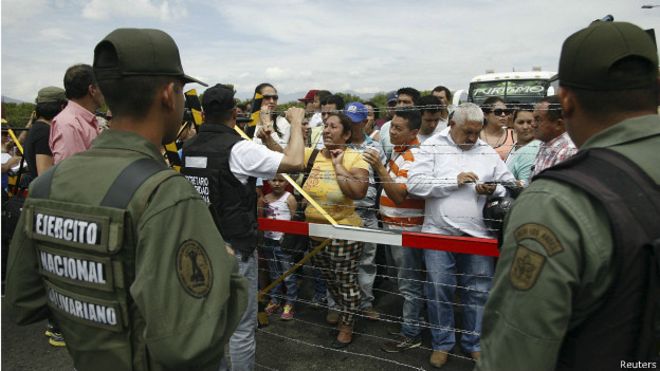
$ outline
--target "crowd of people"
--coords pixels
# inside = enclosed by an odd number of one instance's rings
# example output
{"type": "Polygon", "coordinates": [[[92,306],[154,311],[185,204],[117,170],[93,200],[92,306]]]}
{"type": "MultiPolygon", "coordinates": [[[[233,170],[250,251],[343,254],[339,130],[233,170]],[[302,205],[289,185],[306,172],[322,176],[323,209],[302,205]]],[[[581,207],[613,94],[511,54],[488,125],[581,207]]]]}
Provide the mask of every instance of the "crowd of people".
{"type": "MultiPolygon", "coordinates": [[[[295,263],[293,254],[286,249],[284,233],[269,231],[258,234],[257,216],[287,221],[299,217],[310,223],[338,224],[364,228],[495,239],[500,232],[483,215],[491,200],[518,196],[543,171],[570,160],[578,151],[567,131],[562,96],[549,96],[527,105],[492,96],[479,104],[465,103],[451,107],[452,92],[441,84],[423,96],[417,88],[403,87],[387,94],[387,107],[381,108],[372,102],[345,102],[340,95],[314,88],[299,100],[303,106],[278,112],[278,91],[272,83],[257,85],[251,109],[237,106],[232,85],[218,84],[207,89],[201,99],[205,122],[198,127],[175,120],[183,111],[182,84],[165,81],[149,85],[147,95],[128,102],[117,93],[125,80],[116,80],[116,73],[135,74],[130,68],[143,68],[129,56],[121,56],[122,36],[112,34],[97,46],[94,66],[72,65],[64,75],[64,89],[46,86],[37,93],[35,115],[23,143],[28,182],[43,183],[44,175],[62,192],[67,183],[51,173],[76,173],[72,166],[113,151],[114,146],[130,151],[130,145],[148,146],[127,133],[134,132],[160,145],[178,139],[183,174],[194,186],[196,194],[183,197],[195,206],[176,206],[163,196],[150,196],[172,207],[161,216],[189,207],[216,226],[225,246],[221,258],[234,256],[237,264],[224,275],[234,285],[216,284],[222,289],[228,317],[222,341],[229,342],[230,367],[225,356],[207,355],[203,362],[216,361],[221,369],[252,370],[256,351],[257,291],[289,270],[295,263]],[[168,125],[158,136],[149,134],[132,120],[148,119],[168,125]],[[287,173],[295,178],[304,192],[295,192],[282,176],[287,173]],[[102,120],[96,113],[106,102],[120,120],[107,113],[102,120]],[[255,120],[237,120],[251,111],[259,111],[255,120]],[[242,139],[237,126],[252,136],[253,141],[242,139]],[[237,295],[236,303],[226,298],[229,291],[237,295]],[[210,213],[198,209],[206,203],[210,213]],[[128,59],[117,67],[118,58],[128,59]],[[310,197],[320,208],[308,203],[310,197]]],[[[428,362],[439,369],[457,345],[474,360],[480,360],[483,315],[494,280],[496,266],[495,257],[383,245],[369,242],[311,237],[307,250],[321,249],[311,260],[314,295],[311,302],[328,309],[325,321],[337,327],[328,343],[337,350],[351,345],[358,318],[377,320],[381,314],[375,308],[374,284],[380,264],[396,268],[397,288],[404,298],[397,338],[382,344],[382,351],[396,353],[420,346],[422,330],[430,328],[432,352],[428,362]],[[454,312],[456,305],[462,306],[462,324],[455,323],[454,312]]],[[[179,283],[191,297],[207,297],[216,279],[211,273],[214,262],[207,252],[219,245],[218,238],[200,239],[193,227],[186,240],[176,236],[179,283]]],[[[264,311],[285,320],[295,319],[300,292],[300,278],[292,274],[270,292],[264,311]]],[[[40,315],[49,319],[47,331],[51,345],[63,347],[71,335],[78,348],[77,327],[60,316],[40,315]]],[[[20,259],[19,243],[35,236],[21,233],[12,245],[11,259],[20,259]]],[[[142,314],[149,337],[139,340],[149,342],[160,334],[148,325],[149,315],[142,314]]],[[[148,202],[144,213],[131,211],[138,222],[144,214],[156,219],[161,211],[152,211],[148,202]]],[[[53,203],[39,203],[40,192],[36,192],[33,213],[52,207],[53,203]]],[[[48,250],[39,243],[36,248],[54,254],[57,237],[50,236],[48,250]]],[[[183,74],[179,62],[172,67],[183,81],[197,81],[183,74]]],[[[89,209],[74,208],[61,215],[84,215],[89,209]]],[[[26,296],[10,289],[11,300],[17,303],[26,296]]],[[[167,71],[140,71],[146,75],[168,75],[167,71]]],[[[157,241],[139,241],[134,245],[140,255],[140,243],[152,244],[157,241]]],[[[140,224],[126,228],[131,231],[147,228],[140,224]]],[[[135,305],[148,307],[142,298],[136,298],[135,305]]],[[[157,356],[162,357],[169,348],[158,348],[157,356]]],[[[119,165],[112,163],[110,172],[119,172],[119,165]]],[[[135,282],[146,278],[137,271],[135,282]]],[[[100,184],[88,184],[103,192],[100,184]]]]}

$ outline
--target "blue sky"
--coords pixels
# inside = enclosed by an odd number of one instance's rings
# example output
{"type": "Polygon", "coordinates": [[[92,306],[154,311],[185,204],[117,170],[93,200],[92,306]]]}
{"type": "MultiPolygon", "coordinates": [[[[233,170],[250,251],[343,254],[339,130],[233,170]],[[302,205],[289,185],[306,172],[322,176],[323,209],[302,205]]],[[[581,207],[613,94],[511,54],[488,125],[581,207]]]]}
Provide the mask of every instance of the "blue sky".
{"type": "MultiPolygon", "coordinates": [[[[424,91],[442,83],[452,89],[466,88],[470,79],[488,69],[498,72],[530,70],[533,65],[555,72],[562,43],[567,36],[606,14],[613,14],[616,20],[630,21],[644,28],[660,27],[660,8],[641,10],[643,4],[660,4],[660,0],[591,0],[517,1],[511,0],[417,1],[363,0],[334,1],[306,0],[255,1],[251,0],[69,0],[1,0],[2,95],[31,102],[41,87],[51,85],[62,86],[62,77],[67,67],[76,63],[92,63],[94,45],[117,27],[159,28],[169,33],[178,43],[184,68],[187,73],[211,84],[219,82],[235,84],[240,98],[249,97],[257,84],[266,81],[273,83],[282,95],[320,88],[336,91],[352,90],[363,93],[393,90],[403,86],[412,86],[424,91]]],[[[202,86],[188,85],[202,91],[202,86]]]]}

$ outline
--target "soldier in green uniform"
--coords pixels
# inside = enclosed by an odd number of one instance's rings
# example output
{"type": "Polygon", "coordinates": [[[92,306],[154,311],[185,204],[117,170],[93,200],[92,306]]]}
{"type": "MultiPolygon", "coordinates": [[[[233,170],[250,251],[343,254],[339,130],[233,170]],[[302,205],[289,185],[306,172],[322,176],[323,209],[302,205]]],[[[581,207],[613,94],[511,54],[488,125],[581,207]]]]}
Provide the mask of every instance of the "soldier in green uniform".
{"type": "Polygon", "coordinates": [[[94,53],[94,71],[114,117],[111,129],[102,133],[88,150],[65,160],[37,178],[32,184],[10,250],[7,284],[7,297],[11,304],[11,317],[21,325],[52,318],[60,326],[77,370],[217,370],[226,343],[241,318],[247,303],[245,280],[237,274],[237,260],[228,254],[205,203],[187,180],[166,167],[159,150],[160,145],[173,141],[182,121],[184,105],[183,85],[188,82],[198,81],[184,74],[175,40],[162,31],[149,29],[117,29],[105,37],[96,47],[94,53]]]}
{"type": "MultiPolygon", "coordinates": [[[[639,313],[643,302],[624,302],[620,309],[611,308],[616,299],[612,287],[641,273],[642,269],[619,269],[610,222],[604,206],[579,189],[564,182],[542,178],[534,181],[516,201],[505,222],[504,240],[492,290],[485,308],[481,340],[482,353],[476,370],[492,370],[619,369],[630,358],[642,329],[638,319],[628,321],[630,313],[639,313]],[[586,343],[579,340],[599,331],[605,334],[586,343]],[[608,344],[597,349],[602,342],[608,344]]],[[[660,180],[658,153],[660,146],[660,120],[657,114],[659,81],[657,49],[651,37],[637,26],[623,22],[595,22],[571,36],[564,42],[559,63],[560,101],[568,132],[580,151],[610,149],[635,163],[657,184],[660,180]]],[[[648,301],[654,299],[641,287],[629,289],[641,291],[638,296],[648,301]]],[[[656,368],[652,362],[647,362],[646,368],[656,368]]]]}

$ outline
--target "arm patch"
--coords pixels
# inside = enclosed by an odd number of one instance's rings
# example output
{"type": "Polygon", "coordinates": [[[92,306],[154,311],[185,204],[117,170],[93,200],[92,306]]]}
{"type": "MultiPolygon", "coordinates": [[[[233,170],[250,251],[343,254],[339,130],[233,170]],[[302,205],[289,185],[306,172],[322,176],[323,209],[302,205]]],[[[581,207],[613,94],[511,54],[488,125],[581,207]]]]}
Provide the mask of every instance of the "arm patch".
{"type": "Polygon", "coordinates": [[[178,278],[185,291],[190,295],[196,298],[202,298],[207,296],[210,291],[212,286],[213,276],[212,266],[209,258],[203,246],[196,240],[189,239],[183,242],[178,249],[176,259],[176,269],[178,278]]]}

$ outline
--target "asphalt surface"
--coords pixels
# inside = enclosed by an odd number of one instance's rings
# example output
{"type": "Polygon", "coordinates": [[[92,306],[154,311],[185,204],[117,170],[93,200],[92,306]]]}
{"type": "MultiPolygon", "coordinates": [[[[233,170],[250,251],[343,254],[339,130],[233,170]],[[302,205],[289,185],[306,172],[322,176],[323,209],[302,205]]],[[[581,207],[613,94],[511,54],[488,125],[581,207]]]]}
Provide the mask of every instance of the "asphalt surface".
{"type": "MultiPolygon", "coordinates": [[[[395,291],[393,283],[385,280],[376,291],[376,308],[383,313],[382,320],[376,321],[363,319],[358,322],[353,343],[343,350],[337,350],[330,348],[332,326],[325,323],[326,310],[299,302],[294,321],[281,321],[278,316],[271,317],[269,325],[257,330],[257,343],[256,370],[289,370],[293,371],[314,370],[325,371],[352,370],[364,371],[389,370],[429,370],[434,369],[428,362],[431,353],[429,333],[425,330],[422,347],[395,354],[382,352],[380,348],[384,341],[395,338],[389,331],[397,328],[395,323],[400,315],[402,299],[397,295],[389,292],[395,291]]],[[[21,327],[14,324],[9,320],[7,313],[7,301],[2,298],[2,356],[1,365],[3,370],[73,370],[73,364],[65,348],[54,348],[49,345],[44,334],[45,322],[21,327]]],[[[451,355],[442,371],[466,371],[474,368],[474,363],[459,352],[451,355]]],[[[300,299],[308,302],[311,295],[311,286],[306,283],[302,285],[300,299]]]]}

